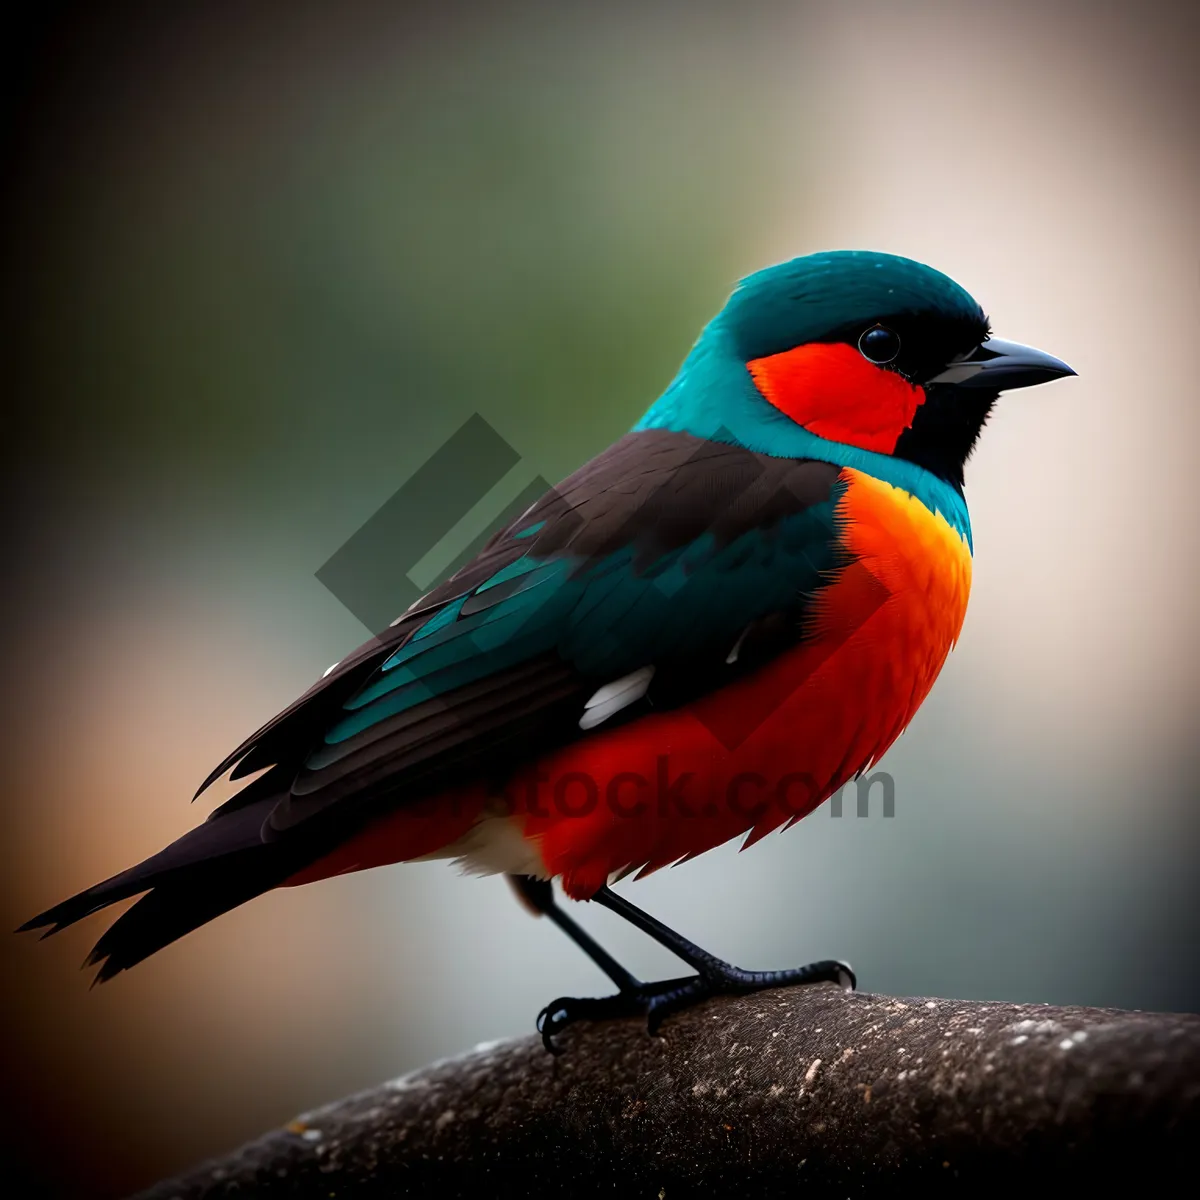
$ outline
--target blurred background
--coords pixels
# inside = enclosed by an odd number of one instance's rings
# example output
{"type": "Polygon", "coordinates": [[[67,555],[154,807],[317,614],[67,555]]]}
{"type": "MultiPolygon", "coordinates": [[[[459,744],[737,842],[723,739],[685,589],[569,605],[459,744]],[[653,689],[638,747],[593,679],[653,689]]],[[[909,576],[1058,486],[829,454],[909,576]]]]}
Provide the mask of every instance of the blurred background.
{"type": "MultiPolygon", "coordinates": [[[[187,801],[211,765],[368,633],[314,573],[472,413],[481,412],[523,460],[424,564],[431,575],[536,474],[556,481],[624,431],[659,392],[738,276],[819,248],[870,247],[918,257],[954,276],[982,301],[999,333],[1062,355],[1080,377],[1003,400],[968,471],[977,556],[973,601],[959,649],[911,729],[882,763],[896,778],[896,816],[830,819],[828,807],[739,860],[733,845],[632,887],[633,898],[704,945],[750,968],[845,956],[868,991],[1164,1009],[1197,1008],[1198,683],[1195,323],[1200,302],[1196,6],[1149,3],[462,5],[43,6],[9,46],[4,245],[7,305],[5,752],[1,914],[6,927],[158,849],[209,811],[187,801]]],[[[92,993],[77,966],[106,923],[97,917],[47,943],[2,935],[6,1164],[25,1164],[25,1195],[115,1196],[344,1094],[493,1038],[525,1033],[552,996],[603,992],[606,981],[546,923],[526,918],[499,879],[465,879],[434,863],[367,873],[258,899],[92,993]]],[[[643,975],[675,970],[668,957],[602,911],[581,918],[643,975]]]]}

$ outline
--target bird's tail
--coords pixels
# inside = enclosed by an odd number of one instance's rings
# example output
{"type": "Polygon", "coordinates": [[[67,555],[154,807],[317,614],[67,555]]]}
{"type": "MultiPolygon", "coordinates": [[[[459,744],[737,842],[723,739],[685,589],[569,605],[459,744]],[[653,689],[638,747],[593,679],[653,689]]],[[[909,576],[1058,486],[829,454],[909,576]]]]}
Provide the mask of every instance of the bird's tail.
{"type": "Polygon", "coordinates": [[[105,981],[212,919],[273,888],[301,869],[314,854],[305,841],[264,842],[260,833],[265,818],[280,797],[269,795],[193,830],[143,862],[56,905],[22,925],[20,931],[44,929],[44,938],[99,910],[140,893],[146,893],[104,933],[84,964],[100,966],[95,982],[105,981]]]}

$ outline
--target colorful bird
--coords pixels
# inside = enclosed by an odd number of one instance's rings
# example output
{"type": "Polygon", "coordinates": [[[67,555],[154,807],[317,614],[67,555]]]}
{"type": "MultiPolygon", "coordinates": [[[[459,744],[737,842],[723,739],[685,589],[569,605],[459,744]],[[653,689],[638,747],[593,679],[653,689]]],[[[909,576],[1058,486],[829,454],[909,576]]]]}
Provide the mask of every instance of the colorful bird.
{"type": "Polygon", "coordinates": [[[544,496],[477,555],[230,753],[204,782],[262,772],[197,828],[148,860],[53,907],[24,926],[54,932],[114,902],[142,895],[102,936],[88,960],[104,981],[235,906],[269,890],[390,863],[446,857],[475,873],[507,873],[523,902],[561,927],[613,980],[618,992],[602,999],[559,998],[538,1016],[544,1041],[577,1019],[646,1013],[652,1032],[666,1015],[711,994],[823,980],[855,984],[848,965],[830,960],[783,972],[746,972],[714,957],[612,891],[614,881],[689,859],[744,833],[747,845],[803,816],[881,757],[914,716],[960,634],[970,588],[972,548],[962,469],[1000,392],[1075,374],[1051,355],[993,337],[981,306],[949,277],[914,261],[881,253],[839,252],[800,257],[745,278],[695,344],[676,377],[631,431],[544,496]],[[694,974],[652,984],[635,979],[554,902],[554,878],[571,899],[592,900],[620,914],[686,962],[694,974]]]}

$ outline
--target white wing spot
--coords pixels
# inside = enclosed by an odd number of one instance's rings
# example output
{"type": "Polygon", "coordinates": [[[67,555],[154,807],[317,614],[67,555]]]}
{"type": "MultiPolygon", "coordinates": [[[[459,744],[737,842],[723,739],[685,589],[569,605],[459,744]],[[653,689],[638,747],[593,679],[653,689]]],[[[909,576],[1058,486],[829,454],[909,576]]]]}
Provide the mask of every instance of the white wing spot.
{"type": "Polygon", "coordinates": [[[585,703],[584,712],[579,721],[579,727],[585,730],[593,728],[636,701],[646,694],[656,669],[651,665],[640,668],[601,687],[585,703]]]}
{"type": "Polygon", "coordinates": [[[750,630],[750,626],[747,626],[742,632],[737,639],[726,659],[726,664],[733,664],[737,662],[740,650],[750,630]]]}

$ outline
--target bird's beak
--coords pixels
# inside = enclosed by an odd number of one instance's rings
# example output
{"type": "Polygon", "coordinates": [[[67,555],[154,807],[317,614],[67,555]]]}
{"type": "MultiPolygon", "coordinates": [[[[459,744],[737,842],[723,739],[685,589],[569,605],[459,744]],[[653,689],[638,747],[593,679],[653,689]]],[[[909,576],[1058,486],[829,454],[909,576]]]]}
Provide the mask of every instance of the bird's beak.
{"type": "Polygon", "coordinates": [[[985,389],[996,392],[1035,385],[1062,377],[1076,375],[1075,371],[1056,357],[1034,348],[990,336],[970,352],[950,362],[944,371],[927,382],[934,384],[952,384],[962,388],[985,389]]]}

